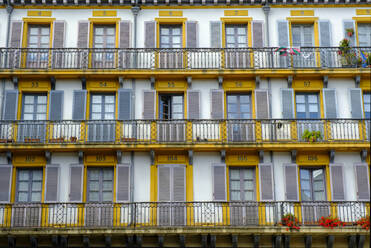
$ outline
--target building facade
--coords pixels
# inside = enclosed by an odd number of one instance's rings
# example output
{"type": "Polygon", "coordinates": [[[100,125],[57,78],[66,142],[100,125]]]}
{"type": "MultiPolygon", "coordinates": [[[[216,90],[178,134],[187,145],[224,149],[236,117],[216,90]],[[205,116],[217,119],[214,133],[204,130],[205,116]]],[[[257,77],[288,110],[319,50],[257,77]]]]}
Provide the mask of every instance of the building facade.
{"type": "Polygon", "coordinates": [[[369,247],[370,232],[356,223],[370,216],[370,122],[371,8],[369,0],[254,1],[250,0],[177,0],[131,0],[0,0],[0,110],[0,247],[369,247]],[[330,229],[320,225],[321,217],[337,217],[345,225],[330,229]],[[290,218],[299,226],[300,231],[284,225],[284,218],[290,218]]]}

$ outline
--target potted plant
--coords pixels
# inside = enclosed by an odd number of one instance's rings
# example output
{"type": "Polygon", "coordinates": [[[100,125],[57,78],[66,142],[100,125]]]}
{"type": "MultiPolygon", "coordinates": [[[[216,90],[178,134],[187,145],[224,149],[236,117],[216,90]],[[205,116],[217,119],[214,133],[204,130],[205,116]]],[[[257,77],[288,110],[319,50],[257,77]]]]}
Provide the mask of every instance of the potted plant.
{"type": "Polygon", "coordinates": [[[370,227],[370,216],[365,216],[367,217],[362,218],[357,221],[357,225],[361,227],[361,228],[366,230],[368,231],[370,227]]]}
{"type": "Polygon", "coordinates": [[[308,142],[312,142],[311,143],[315,142],[319,140],[322,140],[322,135],[320,131],[310,131],[306,129],[306,131],[305,129],[302,135],[302,140],[304,140],[308,142]]]}
{"type": "Polygon", "coordinates": [[[334,217],[330,215],[326,217],[322,216],[319,220],[319,225],[323,227],[333,229],[335,227],[340,227],[345,225],[345,223],[341,221],[337,218],[334,217]]]}
{"type": "Polygon", "coordinates": [[[288,231],[288,230],[292,231],[293,230],[300,230],[298,219],[292,214],[288,213],[288,214],[283,215],[280,223],[278,223],[282,226],[286,226],[286,230],[288,231]]]}
{"type": "Polygon", "coordinates": [[[350,46],[350,40],[346,38],[342,39],[339,44],[339,49],[338,53],[340,56],[340,60],[343,66],[355,66],[357,62],[357,56],[352,50],[350,46]]]}
{"type": "Polygon", "coordinates": [[[348,28],[347,30],[346,28],[346,32],[348,36],[348,37],[352,37],[354,34],[354,29],[352,28],[348,28]]]}
{"type": "Polygon", "coordinates": [[[77,137],[73,136],[71,137],[70,138],[70,142],[77,142],[77,137]]]}

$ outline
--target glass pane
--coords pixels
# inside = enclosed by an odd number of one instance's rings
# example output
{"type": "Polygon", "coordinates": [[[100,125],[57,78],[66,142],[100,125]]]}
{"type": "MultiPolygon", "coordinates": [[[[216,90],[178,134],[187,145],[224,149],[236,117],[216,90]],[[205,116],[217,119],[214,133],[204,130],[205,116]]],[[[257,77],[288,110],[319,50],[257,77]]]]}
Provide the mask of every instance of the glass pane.
{"type": "Polygon", "coordinates": [[[97,192],[90,192],[89,195],[89,201],[99,201],[99,193],[97,192]]]}
{"type": "Polygon", "coordinates": [[[36,36],[30,36],[29,41],[29,43],[37,43],[38,41],[38,37],[36,36]]]}
{"type": "Polygon", "coordinates": [[[369,103],[367,105],[366,103],[364,107],[365,111],[366,112],[370,112],[371,109],[369,108],[371,107],[369,103]]]}
{"type": "Polygon", "coordinates": [[[244,179],[247,179],[252,180],[256,177],[254,176],[255,170],[251,169],[244,169],[243,171],[244,179]]]}
{"type": "Polygon", "coordinates": [[[92,112],[96,112],[95,113],[99,112],[99,114],[102,110],[102,106],[99,104],[93,104],[92,107],[92,112]]]}
{"type": "Polygon", "coordinates": [[[37,35],[38,33],[38,28],[32,27],[30,27],[29,30],[30,34],[33,35],[37,35]]]}
{"type": "Polygon", "coordinates": [[[302,201],[310,201],[312,200],[311,197],[310,191],[302,191],[301,197],[302,201]]]}
{"type": "Polygon", "coordinates": [[[234,28],[230,27],[226,28],[226,34],[230,35],[233,34],[234,34],[234,28]]]}
{"type": "Polygon", "coordinates": [[[95,34],[98,35],[103,35],[103,32],[104,28],[102,27],[96,27],[95,30],[95,34]]]}
{"type": "Polygon", "coordinates": [[[371,96],[370,94],[364,94],[364,103],[370,103],[370,102],[371,98],[370,100],[371,96]]]}
{"type": "Polygon", "coordinates": [[[229,96],[228,97],[228,103],[236,103],[237,101],[237,96],[233,96],[231,95],[229,96]]]}
{"type": "Polygon", "coordinates": [[[41,191],[42,187],[42,183],[40,182],[35,182],[33,183],[32,184],[32,191],[41,191]]]}
{"type": "Polygon", "coordinates": [[[240,109],[240,111],[246,113],[246,112],[250,112],[250,105],[248,104],[241,104],[240,109]]]}
{"type": "Polygon", "coordinates": [[[181,96],[173,96],[172,99],[173,103],[178,103],[182,104],[183,102],[183,97],[181,96]]]}
{"type": "Polygon", "coordinates": [[[296,102],[299,103],[305,103],[305,96],[303,95],[296,95],[296,102]]]}
{"type": "Polygon", "coordinates": [[[183,110],[183,106],[181,105],[176,104],[178,105],[173,105],[173,112],[177,112],[177,113],[181,112],[182,114],[183,110]]]}
{"type": "Polygon", "coordinates": [[[49,37],[47,36],[42,36],[41,39],[41,43],[49,43],[49,37]]]}
{"type": "Polygon", "coordinates": [[[97,43],[103,43],[103,36],[95,36],[94,42],[97,43]]]}
{"type": "Polygon", "coordinates": [[[236,30],[238,30],[238,34],[241,35],[247,34],[246,33],[246,28],[245,27],[241,27],[236,30]]]}
{"type": "Polygon", "coordinates": [[[36,119],[39,120],[46,120],[46,114],[45,113],[43,114],[37,114],[36,119]]]}
{"type": "Polygon", "coordinates": [[[253,190],[255,187],[254,188],[255,184],[254,186],[254,181],[250,180],[246,181],[244,181],[244,190],[253,190]]]}
{"type": "Polygon", "coordinates": [[[112,104],[107,104],[109,105],[105,105],[105,112],[115,112],[114,107],[114,105],[112,104]]]}
{"type": "Polygon", "coordinates": [[[317,169],[319,170],[314,170],[313,173],[313,180],[323,180],[324,176],[323,178],[324,174],[323,176],[323,169],[317,169]]]}
{"type": "Polygon", "coordinates": [[[41,192],[33,192],[35,193],[31,193],[31,201],[33,202],[37,202],[41,201],[41,192]]]}
{"type": "Polygon", "coordinates": [[[33,181],[42,181],[42,171],[40,170],[34,170],[33,173],[33,181]]]}
{"type": "Polygon", "coordinates": [[[179,28],[175,28],[172,30],[172,34],[175,35],[180,35],[181,33],[181,29],[179,28]]]}
{"type": "Polygon", "coordinates": [[[235,104],[228,104],[228,112],[232,112],[236,113],[237,111],[237,105],[235,104]]]}
{"type": "Polygon", "coordinates": [[[29,183],[27,182],[19,182],[18,189],[20,191],[28,191],[29,183]]]}
{"type": "Polygon", "coordinates": [[[325,193],[323,192],[314,192],[314,199],[312,200],[318,201],[322,201],[326,200],[325,193]]]}
{"type": "Polygon", "coordinates": [[[246,43],[246,37],[244,36],[239,36],[238,39],[238,43],[246,43]]]}
{"type": "Polygon", "coordinates": [[[241,113],[241,118],[244,119],[251,119],[251,113],[243,113],[242,115],[241,113]]]}
{"type": "Polygon", "coordinates": [[[313,184],[313,190],[316,191],[324,191],[324,185],[322,181],[314,181],[313,184]]]}
{"type": "Polygon", "coordinates": [[[101,114],[99,113],[100,114],[94,113],[92,115],[92,120],[100,120],[101,118],[101,114]]]}
{"type": "Polygon", "coordinates": [[[113,170],[103,170],[103,180],[112,180],[113,178],[113,170]]]}
{"type": "Polygon", "coordinates": [[[99,181],[90,181],[89,186],[89,190],[92,191],[99,191],[99,181]]]}
{"type": "Polygon", "coordinates": [[[240,45],[239,43],[238,48],[246,48],[247,46],[247,44],[245,43],[241,44],[240,45]]]}
{"type": "Polygon", "coordinates": [[[24,115],[23,119],[26,120],[33,120],[33,114],[24,114],[24,115]]]}
{"type": "Polygon", "coordinates": [[[181,45],[179,44],[174,44],[173,43],[172,48],[181,48],[181,45]]]}
{"type": "Polygon", "coordinates": [[[27,96],[27,94],[24,98],[24,100],[26,104],[30,104],[34,103],[34,96],[27,96]]]}
{"type": "Polygon", "coordinates": [[[47,97],[45,96],[38,96],[37,98],[38,104],[46,104],[47,102],[47,97]]]}
{"type": "Polygon", "coordinates": [[[297,104],[297,112],[305,112],[305,104],[297,104]]]}
{"type": "Polygon", "coordinates": [[[89,177],[90,180],[99,180],[99,170],[90,170],[89,177]]]}
{"type": "Polygon", "coordinates": [[[240,178],[239,171],[239,170],[232,169],[231,171],[230,169],[230,179],[239,179],[240,178]]]}
{"type": "Polygon", "coordinates": [[[317,103],[317,95],[308,95],[308,102],[311,103],[317,103]]]}
{"type": "Polygon", "coordinates": [[[162,36],[161,39],[161,43],[169,43],[169,37],[167,36],[162,36]]]}
{"type": "Polygon", "coordinates": [[[309,112],[318,112],[318,108],[317,104],[310,104],[309,107],[309,112]]]}
{"type": "Polygon", "coordinates": [[[245,193],[245,199],[243,199],[247,201],[251,201],[255,200],[254,192],[250,191],[246,192],[245,193]]]}
{"type": "Polygon", "coordinates": [[[100,95],[93,95],[92,98],[92,102],[95,103],[101,103],[102,101],[102,96],[100,95]]]}
{"type": "Polygon", "coordinates": [[[233,119],[239,119],[239,115],[234,113],[228,113],[228,118],[233,119]]]}
{"type": "Polygon", "coordinates": [[[180,37],[179,36],[175,36],[175,38],[174,36],[172,40],[173,42],[174,43],[180,43],[181,41],[180,37]]]}
{"type": "Polygon", "coordinates": [[[240,102],[243,103],[250,103],[250,96],[248,95],[241,95],[240,98],[240,102]]]}
{"type": "Polygon", "coordinates": [[[303,179],[308,179],[309,181],[310,177],[310,173],[309,170],[303,169],[301,169],[300,172],[300,177],[303,179]]]}
{"type": "Polygon", "coordinates": [[[167,28],[161,28],[161,34],[164,35],[168,35],[169,33],[169,29],[167,28]]]}
{"type": "Polygon", "coordinates": [[[112,113],[107,113],[104,115],[104,119],[106,120],[110,120],[114,119],[114,114],[112,113]]]}
{"type": "Polygon", "coordinates": [[[233,181],[235,180],[231,181],[230,186],[231,184],[231,190],[240,190],[240,181],[233,181]]]}
{"type": "Polygon", "coordinates": [[[24,112],[26,112],[30,113],[31,111],[31,114],[34,110],[34,105],[24,105],[24,112]]]}
{"type": "Polygon", "coordinates": [[[37,108],[37,112],[40,113],[46,113],[46,107],[47,109],[46,105],[38,105],[37,108]]]}
{"type": "Polygon", "coordinates": [[[109,36],[108,35],[106,42],[112,44],[116,43],[115,42],[115,37],[109,36]]]}
{"type": "Polygon", "coordinates": [[[304,190],[310,190],[310,181],[308,180],[304,180],[302,179],[300,183],[301,188],[304,190]]]}
{"type": "Polygon", "coordinates": [[[107,28],[107,35],[114,35],[115,33],[115,28],[111,27],[113,28],[107,28]]]}
{"type": "Polygon", "coordinates": [[[18,196],[18,200],[19,202],[23,202],[28,201],[28,193],[26,192],[19,192],[18,196]]]}
{"type": "Polygon", "coordinates": [[[101,200],[106,201],[112,201],[113,197],[112,196],[112,192],[103,192],[103,199],[101,200]]]}
{"type": "Polygon", "coordinates": [[[234,36],[227,36],[227,43],[235,43],[235,40],[234,36]]]}
{"type": "Polygon", "coordinates": [[[41,29],[41,34],[44,35],[49,35],[49,28],[47,27],[45,27],[41,29]]]}
{"type": "Polygon", "coordinates": [[[109,190],[108,191],[113,189],[113,185],[112,181],[104,181],[103,184],[103,190],[105,191],[109,190]]]}
{"type": "Polygon", "coordinates": [[[231,200],[234,201],[240,201],[241,200],[240,196],[240,192],[238,191],[232,191],[231,194],[231,200]]]}
{"type": "Polygon", "coordinates": [[[114,103],[114,101],[115,97],[113,96],[105,96],[105,103],[114,103]]]}

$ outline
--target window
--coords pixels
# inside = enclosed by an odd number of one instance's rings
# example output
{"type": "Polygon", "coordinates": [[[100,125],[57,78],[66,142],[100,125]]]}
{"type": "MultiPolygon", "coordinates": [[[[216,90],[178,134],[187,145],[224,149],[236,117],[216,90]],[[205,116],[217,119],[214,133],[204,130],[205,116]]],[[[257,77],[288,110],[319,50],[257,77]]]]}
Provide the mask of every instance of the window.
{"type": "Polygon", "coordinates": [[[30,49],[27,54],[27,67],[43,67],[47,66],[48,62],[48,58],[49,52],[48,50],[32,50],[32,48],[43,48],[48,49],[50,46],[50,25],[29,25],[28,34],[28,40],[27,45],[30,49]]]}
{"type": "Polygon", "coordinates": [[[17,183],[16,198],[16,202],[41,202],[42,187],[43,173],[42,169],[19,169],[17,175],[17,183]]]}
{"type": "Polygon", "coordinates": [[[370,111],[371,105],[371,93],[369,92],[363,94],[364,109],[365,117],[366,119],[370,119],[371,117],[371,109],[370,111]]]}
{"type": "Polygon", "coordinates": [[[325,173],[324,169],[322,168],[301,168],[300,171],[300,176],[301,196],[301,200],[304,201],[324,201],[326,200],[325,177],[324,173],[325,173]]]}
{"type": "Polygon", "coordinates": [[[47,106],[47,98],[46,94],[24,94],[23,97],[23,103],[22,120],[46,120],[47,106]]]}
{"type": "Polygon", "coordinates": [[[113,168],[88,168],[87,199],[88,202],[113,202],[113,168]]]}
{"type": "Polygon", "coordinates": [[[297,93],[296,96],[296,117],[299,119],[315,119],[320,118],[318,93],[297,93]]]}
{"type": "Polygon", "coordinates": [[[255,199],[255,169],[253,168],[231,168],[229,173],[230,177],[230,200],[233,201],[254,201],[255,199]]]}
{"type": "Polygon", "coordinates": [[[249,119],[252,117],[251,114],[251,95],[235,94],[231,94],[227,96],[227,113],[228,119],[249,119]]]}
{"type": "Polygon", "coordinates": [[[371,23],[358,23],[357,26],[358,32],[358,36],[359,46],[362,47],[370,47],[371,45],[371,23]]]}
{"type": "Polygon", "coordinates": [[[163,120],[179,119],[183,119],[184,118],[183,109],[183,95],[171,95],[168,94],[164,95],[160,95],[159,98],[159,105],[160,103],[159,110],[159,118],[163,120]]]}
{"type": "Polygon", "coordinates": [[[91,101],[91,120],[111,120],[115,119],[115,96],[112,94],[106,94],[108,95],[102,94],[92,94],[91,101]]]}
{"type": "Polygon", "coordinates": [[[93,44],[93,48],[115,48],[115,43],[116,36],[115,25],[94,25],[94,31],[93,29],[94,35],[93,44]]]}
{"type": "Polygon", "coordinates": [[[225,40],[226,48],[243,48],[247,47],[248,42],[247,39],[247,25],[245,24],[226,24],[225,27],[225,40]]]}
{"type": "Polygon", "coordinates": [[[295,47],[310,47],[314,46],[314,36],[313,31],[314,29],[312,24],[292,24],[291,28],[292,30],[292,46],[295,47]]]}
{"type": "Polygon", "coordinates": [[[160,48],[181,48],[182,46],[182,25],[160,25],[160,48]]]}

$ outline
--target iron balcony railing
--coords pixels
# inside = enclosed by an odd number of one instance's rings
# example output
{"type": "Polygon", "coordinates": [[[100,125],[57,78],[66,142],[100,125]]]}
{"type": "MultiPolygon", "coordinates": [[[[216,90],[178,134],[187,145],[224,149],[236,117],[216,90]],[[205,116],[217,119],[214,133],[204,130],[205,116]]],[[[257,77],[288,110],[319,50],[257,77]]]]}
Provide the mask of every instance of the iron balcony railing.
{"type": "Polygon", "coordinates": [[[120,203],[52,203],[48,204],[38,203],[17,203],[0,205],[0,227],[4,229],[10,228],[112,228],[171,227],[238,227],[271,226],[280,226],[283,217],[288,214],[294,215],[297,219],[300,226],[318,226],[320,217],[334,216],[349,226],[354,228],[357,221],[369,215],[370,211],[370,206],[368,202],[244,202],[142,202],[120,203]]]}
{"type": "Polygon", "coordinates": [[[367,54],[371,52],[371,47],[356,47],[347,49],[336,47],[301,47],[298,53],[290,52],[290,49],[279,49],[275,47],[268,47],[266,48],[240,48],[236,49],[224,48],[197,48],[175,49],[148,49],[144,48],[132,49],[72,48],[0,48],[0,70],[5,69],[36,69],[75,70],[98,69],[123,70],[149,70],[160,69],[183,70],[201,70],[206,69],[215,70],[224,69],[228,70],[249,69],[267,69],[314,68],[362,68],[371,66],[364,58],[367,54]]]}
{"type": "Polygon", "coordinates": [[[232,144],[265,143],[360,143],[370,142],[371,121],[364,119],[308,119],[302,120],[296,119],[271,119],[257,120],[253,119],[237,120],[209,120],[133,120],[123,121],[115,120],[73,121],[69,120],[57,121],[0,121],[0,143],[25,144],[29,143],[38,144],[97,144],[101,143],[122,144],[136,143],[141,144],[157,143],[196,144],[232,144]]]}

